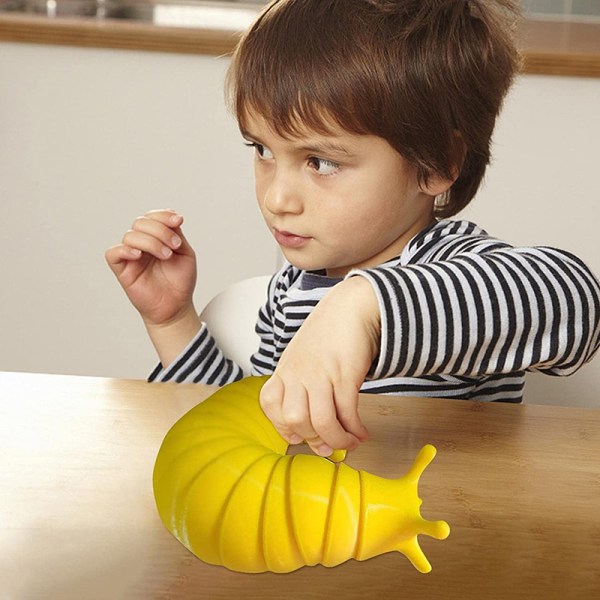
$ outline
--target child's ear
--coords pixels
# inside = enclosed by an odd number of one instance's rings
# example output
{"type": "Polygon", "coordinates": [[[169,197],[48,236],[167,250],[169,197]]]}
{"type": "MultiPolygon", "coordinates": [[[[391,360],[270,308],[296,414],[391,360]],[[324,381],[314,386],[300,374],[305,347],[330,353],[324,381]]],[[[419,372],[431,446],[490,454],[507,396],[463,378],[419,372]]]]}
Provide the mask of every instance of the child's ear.
{"type": "Polygon", "coordinates": [[[453,169],[452,177],[447,179],[444,175],[437,173],[433,173],[428,176],[426,181],[422,181],[419,185],[421,192],[434,197],[445,193],[452,185],[458,176],[458,169],[453,169]]]}
{"type": "Polygon", "coordinates": [[[420,187],[421,191],[427,194],[435,197],[447,192],[459,176],[466,153],[466,146],[464,143],[463,138],[459,131],[455,129],[454,133],[453,144],[449,151],[451,156],[454,158],[449,177],[445,174],[434,172],[429,173],[426,181],[421,182],[420,187]]]}

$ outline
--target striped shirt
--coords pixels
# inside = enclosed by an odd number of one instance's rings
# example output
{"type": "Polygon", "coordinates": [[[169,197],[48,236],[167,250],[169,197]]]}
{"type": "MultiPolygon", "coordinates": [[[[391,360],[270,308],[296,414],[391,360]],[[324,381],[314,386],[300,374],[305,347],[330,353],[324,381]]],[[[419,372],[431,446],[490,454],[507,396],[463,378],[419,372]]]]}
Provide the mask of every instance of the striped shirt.
{"type": "MultiPolygon", "coordinates": [[[[572,374],[592,357],[600,344],[600,284],[584,264],[568,252],[547,247],[515,248],[490,236],[471,222],[442,220],[422,231],[410,241],[399,256],[374,268],[352,270],[346,277],[361,276],[370,282],[377,296],[381,317],[381,349],[360,391],[368,393],[516,402],[522,401],[525,371],[536,371],[559,376],[572,374]]],[[[260,338],[259,348],[251,358],[252,375],[267,375],[273,372],[283,351],[316,304],[339,279],[329,278],[324,273],[305,272],[287,263],[270,281],[266,303],[259,311],[256,331],[260,338]]],[[[242,369],[222,354],[204,324],[196,337],[167,369],[159,365],[149,377],[150,381],[198,382],[222,385],[244,377],[242,369]]]]}

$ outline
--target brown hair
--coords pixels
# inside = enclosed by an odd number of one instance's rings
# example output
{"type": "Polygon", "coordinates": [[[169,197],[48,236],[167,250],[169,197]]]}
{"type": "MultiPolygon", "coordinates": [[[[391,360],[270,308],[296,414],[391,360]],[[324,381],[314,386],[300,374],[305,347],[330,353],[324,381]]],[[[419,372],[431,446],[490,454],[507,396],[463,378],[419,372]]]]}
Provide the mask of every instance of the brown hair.
{"type": "Polygon", "coordinates": [[[378,135],[416,166],[420,183],[426,183],[433,173],[455,181],[449,190],[436,201],[436,216],[453,216],[470,202],[478,189],[490,159],[490,142],[496,119],[519,62],[512,36],[512,27],[518,11],[511,0],[275,0],[268,5],[237,45],[227,77],[228,101],[243,130],[248,110],[262,114],[280,136],[293,136],[299,124],[324,134],[332,120],[349,133],[378,135]]]}

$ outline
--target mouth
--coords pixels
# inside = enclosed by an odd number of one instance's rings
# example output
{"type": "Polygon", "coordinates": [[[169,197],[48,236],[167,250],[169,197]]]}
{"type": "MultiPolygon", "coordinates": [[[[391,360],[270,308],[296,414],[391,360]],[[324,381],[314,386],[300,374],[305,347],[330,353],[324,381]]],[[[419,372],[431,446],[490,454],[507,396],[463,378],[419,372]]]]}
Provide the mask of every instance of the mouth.
{"type": "Polygon", "coordinates": [[[306,245],[311,239],[310,237],[306,237],[302,236],[286,231],[281,231],[277,229],[273,229],[273,234],[278,244],[286,248],[300,248],[306,245]]]}

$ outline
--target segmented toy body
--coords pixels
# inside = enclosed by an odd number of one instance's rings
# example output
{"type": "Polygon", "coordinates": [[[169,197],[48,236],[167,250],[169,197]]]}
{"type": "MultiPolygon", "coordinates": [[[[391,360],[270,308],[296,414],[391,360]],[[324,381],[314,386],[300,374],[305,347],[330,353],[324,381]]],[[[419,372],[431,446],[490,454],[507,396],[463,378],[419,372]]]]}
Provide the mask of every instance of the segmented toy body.
{"type": "Polygon", "coordinates": [[[335,566],[351,558],[362,560],[394,550],[404,553],[418,570],[426,572],[432,568],[418,545],[417,534],[425,534],[442,540],[449,534],[449,526],[443,521],[428,522],[419,515],[421,502],[417,494],[418,479],[435,454],[435,447],[424,446],[407,475],[397,480],[386,479],[313,455],[286,455],[288,445],[265,416],[259,404],[259,392],[266,378],[251,377],[224,387],[183,416],[166,435],[156,461],[154,473],[154,494],[161,519],[174,536],[203,561],[243,572],[289,572],[306,565],[335,566]]]}

